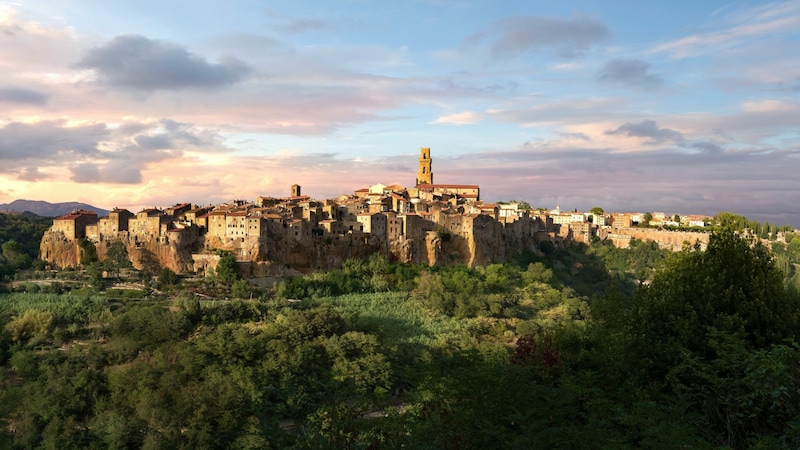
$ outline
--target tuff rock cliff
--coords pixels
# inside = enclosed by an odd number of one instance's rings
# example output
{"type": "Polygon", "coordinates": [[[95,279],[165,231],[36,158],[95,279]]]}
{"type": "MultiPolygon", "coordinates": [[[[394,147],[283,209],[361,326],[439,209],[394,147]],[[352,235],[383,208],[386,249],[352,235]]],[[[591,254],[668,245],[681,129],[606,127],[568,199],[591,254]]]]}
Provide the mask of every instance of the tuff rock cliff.
{"type": "MultiPolygon", "coordinates": [[[[283,236],[232,238],[221,238],[213,236],[184,236],[179,239],[133,239],[125,234],[96,243],[98,258],[104,261],[108,249],[114,241],[124,242],[133,267],[155,273],[166,267],[178,273],[206,272],[209,268],[213,269],[221,252],[235,254],[246,274],[253,277],[280,276],[290,273],[302,273],[339,268],[346,259],[365,258],[375,253],[381,253],[391,261],[435,265],[466,264],[470,266],[483,265],[502,260],[526,250],[536,250],[533,233],[524,239],[508,235],[508,231],[499,223],[493,221],[479,231],[465,236],[429,231],[418,239],[403,238],[386,242],[368,234],[353,234],[334,236],[315,236],[309,239],[297,240],[283,236]]],[[[50,230],[43,237],[40,247],[41,258],[59,268],[80,266],[81,250],[78,241],[69,241],[61,232],[50,230]]]]}

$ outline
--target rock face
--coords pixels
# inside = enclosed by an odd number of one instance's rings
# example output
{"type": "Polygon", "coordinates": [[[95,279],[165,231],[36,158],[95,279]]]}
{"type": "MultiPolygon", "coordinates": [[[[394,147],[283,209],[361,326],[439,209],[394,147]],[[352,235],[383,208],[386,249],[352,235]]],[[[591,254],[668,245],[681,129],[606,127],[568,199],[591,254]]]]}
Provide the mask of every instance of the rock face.
{"type": "MultiPolygon", "coordinates": [[[[234,254],[246,273],[254,277],[281,276],[287,273],[325,271],[339,268],[346,259],[367,257],[375,253],[381,253],[391,261],[435,265],[483,265],[503,259],[508,255],[518,253],[525,248],[536,248],[532,241],[521,248],[508,249],[505,244],[512,241],[516,246],[520,241],[505,239],[502,226],[498,225],[488,230],[466,237],[451,234],[443,235],[435,231],[427,232],[421,241],[403,238],[388,243],[369,235],[343,235],[336,238],[317,236],[308,241],[251,237],[241,238],[220,238],[212,236],[170,241],[129,239],[125,236],[114,239],[105,239],[95,244],[99,260],[105,260],[108,249],[116,241],[124,243],[134,268],[155,273],[167,267],[177,273],[207,273],[208,269],[214,269],[219,258],[217,250],[234,254]]],[[[43,237],[40,247],[41,258],[59,268],[79,267],[81,251],[78,241],[68,240],[62,233],[50,230],[43,237]]]]}
{"type": "Polygon", "coordinates": [[[699,243],[701,248],[705,248],[708,243],[710,235],[708,233],[684,231],[672,231],[644,228],[618,228],[610,231],[602,230],[597,235],[602,239],[612,239],[618,247],[627,247],[631,239],[636,239],[646,241],[654,241],[662,248],[676,251],[681,250],[684,244],[694,245],[695,243],[699,243]]]}
{"type": "MultiPolygon", "coordinates": [[[[201,236],[197,231],[167,232],[164,237],[145,239],[122,232],[111,238],[104,238],[96,244],[98,258],[103,261],[111,244],[118,241],[123,243],[135,268],[156,273],[166,267],[178,273],[207,273],[216,266],[221,251],[235,255],[243,272],[252,277],[279,277],[293,274],[332,270],[340,267],[349,258],[364,258],[379,252],[391,261],[406,263],[420,263],[433,266],[464,264],[473,267],[507,260],[526,251],[537,252],[541,239],[552,240],[558,247],[570,244],[569,234],[561,238],[559,233],[546,230],[539,221],[529,220],[501,223],[489,216],[479,215],[462,220],[462,232],[453,232],[443,229],[418,233],[414,239],[406,236],[387,242],[369,234],[316,235],[298,238],[285,234],[274,233],[267,237],[233,237],[201,236]]],[[[707,244],[708,234],[629,228],[625,229],[601,229],[597,236],[603,239],[610,239],[620,246],[634,238],[658,242],[661,247],[679,251],[684,242],[707,244]]],[[[81,244],[67,238],[62,232],[51,229],[44,234],[40,246],[41,259],[61,268],[80,266],[81,244]]]]}
{"type": "MultiPolygon", "coordinates": [[[[171,242],[155,240],[136,241],[128,238],[127,235],[121,234],[117,239],[106,239],[94,244],[97,250],[98,259],[102,261],[106,259],[106,254],[112,243],[121,242],[125,245],[131,262],[136,269],[155,273],[164,268],[168,268],[178,273],[194,272],[193,265],[192,250],[197,243],[193,240],[176,240],[171,242]]],[[[78,267],[81,263],[81,248],[78,241],[67,239],[61,231],[47,230],[43,236],[40,246],[40,258],[45,261],[59,268],[78,267]]]]}
{"type": "Polygon", "coordinates": [[[60,268],[75,267],[80,264],[80,247],[77,241],[68,240],[63,232],[54,232],[48,230],[43,236],[40,246],[40,258],[60,268]]]}

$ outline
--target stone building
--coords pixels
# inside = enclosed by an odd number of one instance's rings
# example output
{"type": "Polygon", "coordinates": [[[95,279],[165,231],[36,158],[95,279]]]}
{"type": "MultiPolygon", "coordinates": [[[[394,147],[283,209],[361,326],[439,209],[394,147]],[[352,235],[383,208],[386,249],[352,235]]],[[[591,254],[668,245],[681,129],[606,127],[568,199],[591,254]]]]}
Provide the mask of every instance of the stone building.
{"type": "Polygon", "coordinates": [[[382,213],[371,213],[362,213],[357,216],[357,220],[362,226],[363,233],[369,233],[385,241],[387,237],[387,231],[386,227],[387,223],[387,216],[382,213]]]}
{"type": "Polygon", "coordinates": [[[61,231],[67,239],[71,241],[78,239],[82,239],[86,237],[86,229],[87,225],[92,225],[97,223],[98,219],[96,213],[92,211],[80,210],[76,210],[68,214],[59,217],[54,220],[52,227],[53,231],[61,231]]]}
{"type": "Polygon", "coordinates": [[[168,217],[164,215],[162,210],[154,209],[145,209],[137,213],[136,216],[129,219],[128,230],[132,238],[137,241],[149,238],[158,238],[161,228],[161,223],[168,220],[168,217]]]}

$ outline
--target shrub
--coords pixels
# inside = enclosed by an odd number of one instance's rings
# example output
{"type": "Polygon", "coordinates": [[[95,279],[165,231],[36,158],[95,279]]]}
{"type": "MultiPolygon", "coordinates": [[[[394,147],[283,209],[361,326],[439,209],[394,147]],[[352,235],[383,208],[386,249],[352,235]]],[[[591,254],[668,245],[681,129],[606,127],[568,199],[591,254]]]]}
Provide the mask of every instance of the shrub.
{"type": "Polygon", "coordinates": [[[29,339],[35,336],[46,335],[50,328],[54,316],[49,312],[30,309],[25,311],[22,315],[14,319],[5,326],[11,332],[13,341],[20,341],[29,339]]]}

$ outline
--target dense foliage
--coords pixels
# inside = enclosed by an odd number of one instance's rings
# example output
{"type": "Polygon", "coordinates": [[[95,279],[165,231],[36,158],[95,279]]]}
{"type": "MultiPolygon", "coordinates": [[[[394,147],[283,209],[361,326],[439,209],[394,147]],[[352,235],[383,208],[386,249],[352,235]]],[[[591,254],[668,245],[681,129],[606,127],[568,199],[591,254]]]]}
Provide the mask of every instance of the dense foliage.
{"type": "Polygon", "coordinates": [[[8,214],[0,213],[0,280],[11,278],[19,270],[29,268],[35,262],[38,255],[40,241],[45,231],[52,223],[52,219],[37,216],[29,213],[21,214],[8,214]]]}
{"type": "Polygon", "coordinates": [[[154,282],[147,275],[125,282],[141,286],[141,291],[115,285],[114,280],[137,275],[125,264],[122,249],[102,263],[90,262],[86,271],[63,272],[38,284],[29,281],[0,296],[0,448],[754,448],[796,448],[800,446],[800,355],[796,324],[800,323],[800,297],[768,248],[725,230],[712,235],[707,250],[694,247],[672,255],[649,243],[635,241],[628,250],[597,242],[590,246],[548,247],[543,254],[520,255],[515,261],[476,268],[393,265],[380,256],[346,262],[340,270],[284,280],[269,291],[252,286],[239,274],[234,258],[227,257],[212,277],[196,281],[164,269],[154,282]]]}

